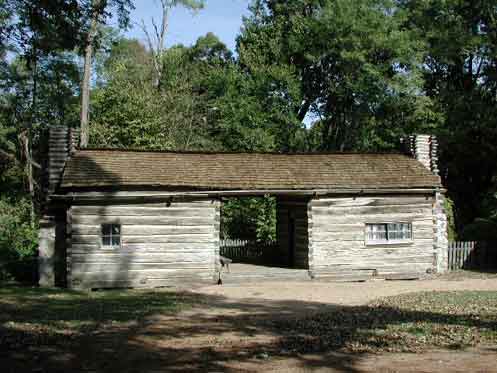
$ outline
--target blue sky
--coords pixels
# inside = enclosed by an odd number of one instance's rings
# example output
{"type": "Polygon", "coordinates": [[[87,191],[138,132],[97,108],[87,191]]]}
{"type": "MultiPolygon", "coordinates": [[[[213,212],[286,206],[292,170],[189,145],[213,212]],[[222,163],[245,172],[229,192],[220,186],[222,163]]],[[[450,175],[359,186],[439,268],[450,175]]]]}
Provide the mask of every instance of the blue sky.
{"type": "MultiPolygon", "coordinates": [[[[200,10],[195,15],[181,7],[174,8],[170,16],[170,20],[169,31],[166,40],[166,45],[169,46],[179,43],[190,45],[194,43],[198,37],[204,35],[208,32],[212,32],[218,36],[230,49],[234,50],[235,46],[235,39],[239,32],[242,22],[242,15],[248,15],[248,6],[251,0],[206,0],[204,9],[200,10]]],[[[140,26],[142,19],[146,24],[148,29],[152,32],[151,20],[153,16],[157,22],[160,22],[160,4],[159,0],[136,0],[135,5],[136,9],[132,12],[131,17],[133,23],[132,29],[126,32],[126,36],[136,38],[143,41],[145,40],[145,36],[140,26]]]]}

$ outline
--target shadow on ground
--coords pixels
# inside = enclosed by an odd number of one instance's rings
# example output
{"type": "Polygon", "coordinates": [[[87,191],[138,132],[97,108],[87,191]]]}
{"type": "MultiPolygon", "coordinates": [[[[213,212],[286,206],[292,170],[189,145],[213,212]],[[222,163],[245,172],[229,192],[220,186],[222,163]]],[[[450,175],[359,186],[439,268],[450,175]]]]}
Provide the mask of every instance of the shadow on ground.
{"type": "Polygon", "coordinates": [[[269,360],[293,359],[299,367],[333,367],[336,371],[355,372],[357,364],[367,352],[410,349],[416,338],[387,332],[393,325],[406,324],[414,328],[421,322],[434,324],[436,337],[451,341],[445,347],[461,348],[456,336],[451,337],[457,329],[477,330],[495,334],[497,330],[496,316],[486,317],[476,314],[453,314],[446,312],[411,311],[382,305],[362,306],[340,306],[314,302],[253,300],[235,302],[221,296],[193,294],[188,292],[176,293],[165,291],[113,291],[86,293],[52,290],[8,288],[0,290],[0,363],[4,372],[34,371],[39,372],[72,371],[124,372],[193,371],[235,371],[245,364],[262,369],[269,360]]]}

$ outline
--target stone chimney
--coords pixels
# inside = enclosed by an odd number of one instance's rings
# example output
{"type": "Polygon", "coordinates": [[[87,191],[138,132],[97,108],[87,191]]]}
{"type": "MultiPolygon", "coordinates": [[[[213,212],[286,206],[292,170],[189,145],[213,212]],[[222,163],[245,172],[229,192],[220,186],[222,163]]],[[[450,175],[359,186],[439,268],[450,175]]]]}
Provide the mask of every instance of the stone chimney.
{"type": "Polygon", "coordinates": [[[62,126],[51,126],[49,130],[49,141],[48,164],[48,195],[54,192],[61,181],[62,174],[67,160],[75,151],[78,145],[79,137],[79,130],[62,126]]]}
{"type": "Polygon", "coordinates": [[[419,161],[429,170],[435,175],[439,175],[438,162],[438,141],[434,135],[425,135],[419,134],[417,135],[412,135],[407,138],[407,141],[404,140],[405,151],[410,155],[419,161]]]}
{"type": "MultiPolygon", "coordinates": [[[[433,244],[434,264],[433,269],[438,273],[445,273],[448,269],[448,245],[447,218],[444,205],[444,190],[442,189],[435,192],[433,204],[433,219],[434,229],[433,244]]],[[[438,143],[436,137],[432,135],[414,135],[402,140],[405,152],[422,163],[426,168],[439,177],[438,160],[438,143]]]]}
{"type": "Polygon", "coordinates": [[[66,234],[66,211],[56,204],[51,203],[49,196],[55,192],[61,181],[62,175],[66,162],[75,151],[78,144],[79,132],[77,129],[73,129],[63,126],[50,126],[49,131],[48,166],[46,178],[48,182],[45,183],[46,190],[46,205],[40,221],[38,245],[38,261],[39,285],[43,287],[52,287],[63,282],[63,276],[65,265],[65,248],[61,249],[65,244],[66,234]]]}

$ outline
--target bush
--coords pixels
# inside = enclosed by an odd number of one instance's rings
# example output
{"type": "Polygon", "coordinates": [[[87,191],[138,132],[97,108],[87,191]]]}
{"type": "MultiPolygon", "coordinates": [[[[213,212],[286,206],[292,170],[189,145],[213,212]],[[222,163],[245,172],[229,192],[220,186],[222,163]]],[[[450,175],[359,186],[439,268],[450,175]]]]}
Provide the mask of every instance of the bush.
{"type": "Polygon", "coordinates": [[[221,216],[221,237],[224,238],[250,240],[256,240],[260,242],[271,242],[276,240],[276,201],[274,197],[264,196],[266,197],[255,197],[229,198],[223,202],[221,216]]]}
{"type": "Polygon", "coordinates": [[[18,281],[31,281],[35,278],[36,268],[36,257],[38,233],[37,227],[32,227],[30,223],[30,201],[26,198],[10,199],[1,197],[0,202],[0,280],[14,279],[18,281]]]}
{"type": "Polygon", "coordinates": [[[464,241],[478,241],[497,242],[497,221],[493,219],[487,219],[477,218],[474,222],[466,226],[462,231],[460,235],[460,239],[464,241]]]}

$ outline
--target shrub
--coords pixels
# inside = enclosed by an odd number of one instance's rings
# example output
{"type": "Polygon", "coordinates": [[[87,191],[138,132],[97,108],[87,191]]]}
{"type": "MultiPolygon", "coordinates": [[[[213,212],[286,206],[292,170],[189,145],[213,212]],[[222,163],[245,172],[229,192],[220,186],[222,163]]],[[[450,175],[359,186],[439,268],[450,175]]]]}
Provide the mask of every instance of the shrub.
{"type": "Polygon", "coordinates": [[[30,203],[28,199],[23,197],[16,199],[0,198],[0,280],[13,279],[20,281],[31,281],[35,278],[36,266],[36,258],[37,240],[38,232],[37,227],[32,227],[30,223],[30,203]]]}
{"type": "Polygon", "coordinates": [[[230,198],[224,201],[222,206],[221,221],[221,236],[225,238],[251,240],[256,240],[260,242],[270,242],[276,240],[276,201],[274,197],[264,196],[266,197],[258,197],[230,198]]]}

